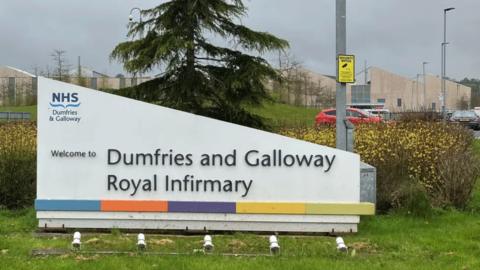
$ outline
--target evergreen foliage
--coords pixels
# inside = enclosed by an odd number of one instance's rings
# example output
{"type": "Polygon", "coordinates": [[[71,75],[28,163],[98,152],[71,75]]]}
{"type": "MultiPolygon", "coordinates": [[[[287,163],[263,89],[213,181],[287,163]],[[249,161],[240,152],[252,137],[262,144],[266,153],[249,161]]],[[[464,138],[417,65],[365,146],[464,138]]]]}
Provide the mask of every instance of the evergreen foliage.
{"type": "Polygon", "coordinates": [[[146,73],[163,66],[166,70],[158,77],[141,85],[123,90],[122,95],[166,106],[239,124],[255,127],[264,127],[262,119],[246,110],[247,106],[258,106],[269,97],[265,85],[270,80],[281,80],[281,76],[265,59],[248,53],[263,53],[274,50],[282,50],[288,47],[288,42],[265,32],[254,31],[236,22],[246,15],[247,9],[241,0],[171,0],[151,9],[141,11],[141,15],[147,19],[129,25],[129,36],[134,37],[142,32],[147,34],[142,38],[118,44],[110,56],[123,63],[126,70],[132,73],[146,73]],[[216,46],[210,39],[218,36],[232,44],[231,48],[216,46]]]}

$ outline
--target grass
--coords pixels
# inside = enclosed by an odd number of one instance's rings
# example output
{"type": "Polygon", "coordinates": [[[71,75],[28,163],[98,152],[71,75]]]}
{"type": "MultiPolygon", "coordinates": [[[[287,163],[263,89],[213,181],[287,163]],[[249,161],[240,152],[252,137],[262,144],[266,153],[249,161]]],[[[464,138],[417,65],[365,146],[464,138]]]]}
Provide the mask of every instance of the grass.
{"type": "Polygon", "coordinates": [[[301,107],[278,103],[272,103],[267,103],[263,106],[258,108],[251,108],[250,111],[261,116],[261,117],[266,118],[266,123],[271,125],[273,127],[296,127],[313,126],[315,123],[315,116],[319,113],[321,109],[301,107]]]}
{"type": "Polygon", "coordinates": [[[31,120],[35,121],[37,118],[37,106],[35,105],[31,106],[0,106],[0,112],[27,112],[31,114],[31,120]]]}
{"type": "Polygon", "coordinates": [[[135,234],[123,234],[115,230],[110,234],[86,234],[82,237],[83,251],[113,250],[127,252],[122,255],[81,254],[69,251],[66,255],[37,257],[31,255],[32,249],[69,249],[72,234],[65,235],[37,236],[32,234],[36,224],[35,215],[32,209],[16,212],[0,210],[0,269],[203,269],[376,269],[480,269],[478,253],[480,246],[480,214],[476,212],[438,211],[431,217],[426,219],[416,218],[402,214],[393,214],[362,219],[358,234],[344,236],[345,241],[350,248],[349,254],[338,253],[335,249],[335,238],[323,236],[279,236],[282,254],[277,257],[232,257],[222,256],[221,253],[232,253],[267,254],[267,236],[250,234],[214,235],[215,252],[209,256],[194,254],[193,250],[201,247],[202,236],[147,235],[148,250],[154,252],[178,252],[184,255],[145,255],[135,251],[135,234]]]}
{"type": "MultiPolygon", "coordinates": [[[[250,111],[266,119],[266,123],[270,124],[273,127],[282,127],[313,126],[315,122],[315,117],[321,109],[301,107],[278,103],[266,103],[263,107],[255,108],[251,108],[250,111]]],[[[11,106],[4,107],[0,106],[0,112],[29,112],[32,116],[32,120],[37,120],[37,105],[34,106],[17,106],[9,107],[11,106]]]]}

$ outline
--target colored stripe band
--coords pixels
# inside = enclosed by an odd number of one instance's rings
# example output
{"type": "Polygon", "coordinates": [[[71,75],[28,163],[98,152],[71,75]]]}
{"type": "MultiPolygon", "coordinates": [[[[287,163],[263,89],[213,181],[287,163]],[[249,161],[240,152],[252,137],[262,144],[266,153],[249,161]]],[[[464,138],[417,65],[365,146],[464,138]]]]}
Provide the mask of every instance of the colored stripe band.
{"type": "Polygon", "coordinates": [[[199,202],[177,201],[150,201],[126,200],[35,200],[35,209],[38,211],[90,211],[113,212],[159,212],[182,213],[214,213],[237,214],[281,214],[304,215],[375,215],[375,205],[371,203],[284,203],[262,202],[199,202]]]}
{"type": "Polygon", "coordinates": [[[181,212],[196,213],[231,213],[236,214],[236,203],[232,202],[233,203],[223,202],[196,202],[174,201],[169,201],[169,212],[176,212],[183,213],[181,212]]]}
{"type": "Polygon", "coordinates": [[[168,201],[145,201],[123,200],[101,200],[101,211],[104,212],[168,212],[168,201]]]}
{"type": "Polygon", "coordinates": [[[42,211],[101,211],[100,205],[100,201],[96,200],[35,200],[35,209],[42,211]]]}

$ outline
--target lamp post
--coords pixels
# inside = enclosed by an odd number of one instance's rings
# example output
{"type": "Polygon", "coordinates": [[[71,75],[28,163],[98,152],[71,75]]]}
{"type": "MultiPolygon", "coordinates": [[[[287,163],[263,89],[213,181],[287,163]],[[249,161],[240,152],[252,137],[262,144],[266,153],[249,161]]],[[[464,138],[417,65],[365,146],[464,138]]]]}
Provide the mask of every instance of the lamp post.
{"type": "MultiPolygon", "coordinates": [[[[141,9],[137,7],[135,7],[131,9],[130,12],[128,19],[129,19],[129,22],[133,22],[134,17],[133,16],[134,11],[138,11],[139,15],[139,21],[140,25],[143,21],[142,20],[142,16],[141,9]]],[[[143,38],[143,27],[142,30],[140,32],[140,38],[143,38]]],[[[142,75],[139,71],[139,76],[140,80],[142,79],[142,75]]],[[[135,78],[135,75],[134,76],[135,78]]],[[[137,83],[138,85],[138,82],[137,83]]]]}
{"type": "Polygon", "coordinates": [[[442,45],[442,116],[445,117],[446,113],[446,54],[447,40],[446,36],[447,30],[446,31],[447,25],[447,19],[446,21],[447,16],[447,12],[456,9],[453,7],[448,8],[444,9],[444,37],[443,41],[441,45],[442,45]]]}
{"type": "MultiPolygon", "coordinates": [[[[342,150],[347,150],[346,133],[346,127],[344,121],[346,118],[346,83],[341,83],[337,82],[336,97],[336,148],[342,150]]],[[[336,56],[338,61],[339,55],[346,53],[346,0],[336,0],[336,56]]]]}
{"type": "Polygon", "coordinates": [[[426,108],[428,108],[426,101],[426,83],[427,85],[426,80],[426,65],[430,63],[428,62],[423,61],[425,62],[422,63],[423,67],[423,87],[424,85],[423,90],[423,106],[426,108]]]}

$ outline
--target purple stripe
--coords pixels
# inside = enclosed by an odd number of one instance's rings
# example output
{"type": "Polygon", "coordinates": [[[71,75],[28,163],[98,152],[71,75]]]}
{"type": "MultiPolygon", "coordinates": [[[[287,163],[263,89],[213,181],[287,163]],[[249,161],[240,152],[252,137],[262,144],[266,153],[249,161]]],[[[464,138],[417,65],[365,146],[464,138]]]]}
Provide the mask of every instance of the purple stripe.
{"type": "Polygon", "coordinates": [[[198,202],[176,201],[168,201],[168,212],[175,212],[198,213],[236,213],[236,202],[198,202]]]}

